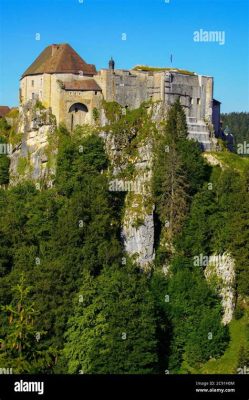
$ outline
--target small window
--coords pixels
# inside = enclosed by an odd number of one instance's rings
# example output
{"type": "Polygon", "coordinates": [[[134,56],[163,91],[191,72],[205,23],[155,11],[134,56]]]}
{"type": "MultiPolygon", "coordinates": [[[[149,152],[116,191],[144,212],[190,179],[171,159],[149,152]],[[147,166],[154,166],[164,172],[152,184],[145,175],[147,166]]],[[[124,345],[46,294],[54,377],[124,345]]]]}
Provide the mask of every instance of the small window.
{"type": "Polygon", "coordinates": [[[31,86],[34,87],[34,80],[31,81],[31,86]]]}
{"type": "Polygon", "coordinates": [[[200,98],[197,98],[197,105],[201,104],[200,103],[200,98]]]}
{"type": "Polygon", "coordinates": [[[36,99],[35,98],[35,93],[32,93],[32,100],[36,99]]]}
{"type": "Polygon", "coordinates": [[[95,91],[95,95],[97,95],[97,91],[95,91]]]}

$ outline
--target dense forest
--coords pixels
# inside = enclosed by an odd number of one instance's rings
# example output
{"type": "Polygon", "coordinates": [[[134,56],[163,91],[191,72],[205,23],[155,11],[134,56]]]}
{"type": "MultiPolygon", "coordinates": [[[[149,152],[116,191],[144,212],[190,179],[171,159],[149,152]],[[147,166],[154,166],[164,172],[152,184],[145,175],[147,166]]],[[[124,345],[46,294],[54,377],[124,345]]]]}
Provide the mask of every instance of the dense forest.
{"type": "MultiPolygon", "coordinates": [[[[135,147],[138,135],[153,132],[152,194],[154,203],[155,239],[155,261],[149,270],[143,271],[133,258],[126,253],[120,232],[126,193],[109,190],[110,161],[98,128],[77,127],[71,135],[63,125],[58,127],[56,133],[58,144],[56,175],[50,188],[43,187],[43,182],[37,183],[23,180],[16,185],[8,185],[9,158],[0,154],[0,321],[0,368],[13,368],[13,373],[137,374],[198,373],[233,373],[249,363],[249,332],[248,309],[249,287],[249,174],[247,168],[234,168],[228,151],[224,150],[225,166],[209,166],[196,142],[188,140],[185,115],[178,100],[172,107],[165,122],[159,126],[148,115],[145,107],[122,114],[113,106],[108,128],[115,135],[125,136],[135,132],[129,139],[129,145],[135,147]],[[217,281],[208,281],[205,275],[205,266],[193,263],[194,256],[230,253],[235,263],[235,295],[236,305],[232,321],[226,325],[222,323],[223,311],[217,281]]],[[[242,114],[238,121],[233,115],[223,117],[224,125],[229,125],[237,140],[246,140],[248,133],[248,116],[242,114]]],[[[0,122],[2,144],[8,139],[11,129],[3,118],[0,122]]],[[[233,154],[239,167],[244,160],[233,154]]]]}
{"type": "Polygon", "coordinates": [[[228,130],[228,132],[232,133],[234,137],[234,140],[236,145],[242,143],[242,145],[244,141],[248,142],[249,140],[249,113],[243,112],[237,113],[239,112],[233,112],[231,113],[221,114],[222,125],[224,130],[228,130]]]}

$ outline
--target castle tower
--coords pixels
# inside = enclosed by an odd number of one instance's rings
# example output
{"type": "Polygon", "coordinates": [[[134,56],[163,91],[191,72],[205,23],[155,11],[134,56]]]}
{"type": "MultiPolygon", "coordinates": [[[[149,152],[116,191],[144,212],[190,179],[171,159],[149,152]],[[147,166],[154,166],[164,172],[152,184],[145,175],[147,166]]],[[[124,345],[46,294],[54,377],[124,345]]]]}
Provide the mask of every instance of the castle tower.
{"type": "Polygon", "coordinates": [[[112,57],[111,58],[109,62],[109,68],[110,70],[114,70],[115,66],[115,63],[112,57]]]}
{"type": "Polygon", "coordinates": [[[91,64],[87,64],[69,44],[52,44],[46,48],[26,70],[21,77],[20,90],[21,104],[31,99],[38,99],[44,103],[47,107],[51,106],[51,79],[56,76],[56,79],[63,80],[71,80],[79,76],[92,77],[97,74],[95,66],[91,64]]]}
{"type": "Polygon", "coordinates": [[[76,125],[88,124],[93,123],[92,110],[98,107],[102,97],[102,90],[95,80],[97,73],[95,66],[84,61],[76,51],[68,44],[52,44],[43,51],[22,75],[20,83],[20,101],[22,106],[29,101],[35,101],[39,100],[46,109],[50,107],[56,118],[57,123],[64,122],[69,129],[73,130],[76,125]]]}

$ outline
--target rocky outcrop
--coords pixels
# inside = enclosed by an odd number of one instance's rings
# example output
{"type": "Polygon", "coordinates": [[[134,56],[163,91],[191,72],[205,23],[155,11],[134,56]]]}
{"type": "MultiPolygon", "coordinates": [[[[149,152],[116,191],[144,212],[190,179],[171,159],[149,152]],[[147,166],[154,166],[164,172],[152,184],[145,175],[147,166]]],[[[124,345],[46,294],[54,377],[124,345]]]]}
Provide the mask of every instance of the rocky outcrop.
{"type": "Polygon", "coordinates": [[[132,256],[136,256],[137,263],[144,269],[149,269],[154,258],[154,217],[153,213],[154,209],[154,205],[152,201],[151,188],[151,162],[152,150],[151,146],[148,144],[141,146],[138,150],[138,156],[134,165],[135,167],[135,177],[133,181],[134,187],[127,193],[125,203],[125,209],[123,221],[122,234],[124,241],[125,248],[128,254],[132,256]]]}
{"type": "Polygon", "coordinates": [[[10,183],[15,184],[20,181],[30,179],[30,180],[41,181],[47,180],[55,174],[55,158],[57,150],[56,135],[56,121],[50,109],[45,109],[35,102],[34,101],[30,101],[20,108],[19,113],[19,119],[17,137],[20,137],[19,142],[15,143],[13,151],[10,160],[10,183]]]}
{"type": "MultiPolygon", "coordinates": [[[[111,162],[110,173],[110,181],[109,188],[113,191],[121,191],[125,192],[124,208],[121,234],[126,252],[131,257],[145,270],[149,270],[154,259],[154,205],[152,199],[151,188],[152,166],[152,135],[148,132],[144,134],[130,130],[132,131],[118,134],[110,131],[101,133],[101,137],[104,139],[107,153],[111,162]],[[128,147],[134,138],[136,138],[136,147],[132,149],[128,147]]],[[[157,115],[159,111],[158,107],[156,107],[157,115]]]]}
{"type": "Polygon", "coordinates": [[[134,226],[134,215],[130,209],[126,209],[125,220],[123,225],[122,234],[123,239],[126,252],[131,256],[135,256],[137,262],[144,270],[150,269],[151,264],[154,259],[154,228],[153,213],[149,214],[144,214],[140,224],[141,225],[134,226]]]}
{"type": "MultiPolygon", "coordinates": [[[[165,103],[159,101],[153,103],[149,102],[144,105],[146,111],[143,115],[142,123],[129,126],[129,118],[120,129],[115,129],[115,117],[113,122],[109,127],[105,109],[100,109],[98,116],[98,128],[102,131],[98,134],[103,138],[110,162],[109,177],[109,190],[125,192],[121,235],[127,254],[136,260],[141,267],[146,270],[151,268],[155,256],[154,241],[154,207],[151,188],[153,150],[153,131],[156,125],[159,129],[167,113],[167,107],[165,103]],[[145,120],[148,114],[148,121],[145,120]]],[[[19,142],[17,143],[11,156],[10,173],[10,183],[14,184],[21,180],[30,180],[42,182],[44,186],[50,185],[55,174],[56,157],[58,146],[55,117],[51,114],[51,109],[45,109],[38,101],[29,101],[20,108],[18,133],[21,137],[19,142]]],[[[172,247],[166,239],[162,241],[165,248],[172,251],[172,247]]],[[[163,270],[166,275],[169,271],[166,264],[163,270]]],[[[119,112],[127,112],[120,105],[119,112]]]]}
{"type": "Polygon", "coordinates": [[[227,253],[220,255],[214,255],[209,258],[208,265],[205,270],[205,275],[208,281],[214,285],[221,299],[223,310],[223,316],[222,321],[224,325],[228,324],[232,319],[235,306],[235,291],[234,287],[235,281],[235,264],[233,258],[227,253]]]}
{"type": "MultiPolygon", "coordinates": [[[[150,168],[151,160],[151,150],[150,146],[142,146],[139,150],[139,154],[133,165],[135,169],[131,177],[127,176],[123,178],[118,179],[119,185],[116,185],[116,189],[122,191],[126,192],[124,207],[124,212],[122,224],[122,233],[121,233],[125,249],[128,255],[135,258],[138,264],[144,269],[148,269],[154,259],[154,218],[153,216],[154,206],[151,199],[151,191],[150,186],[151,172],[150,168]]],[[[114,175],[120,176],[119,175],[122,168],[116,166],[113,170],[114,175]]],[[[112,179],[112,183],[117,181],[112,179]]]]}
{"type": "Polygon", "coordinates": [[[222,161],[220,160],[213,154],[207,153],[203,153],[203,157],[205,158],[209,165],[210,164],[212,166],[217,166],[221,167],[222,171],[223,169],[224,171],[225,167],[224,163],[220,162],[222,161]]]}
{"type": "MultiPolygon", "coordinates": [[[[154,220],[153,216],[154,206],[152,200],[150,184],[152,164],[152,139],[149,131],[140,137],[140,132],[130,131],[125,134],[118,134],[106,129],[107,121],[105,114],[101,109],[100,116],[100,125],[104,127],[100,135],[104,140],[111,165],[110,172],[110,190],[125,192],[124,209],[121,234],[126,252],[130,256],[136,259],[137,263],[144,269],[149,269],[154,259],[154,220]],[[136,137],[137,143],[134,153],[129,148],[129,142],[136,137]]],[[[22,180],[31,180],[48,184],[55,173],[56,157],[58,145],[56,137],[56,122],[50,109],[44,109],[38,102],[30,101],[20,108],[19,117],[18,134],[20,138],[19,142],[15,144],[14,150],[11,156],[10,173],[10,179],[12,186],[22,180]]],[[[162,109],[160,105],[155,105],[154,120],[161,120],[162,109]]]]}

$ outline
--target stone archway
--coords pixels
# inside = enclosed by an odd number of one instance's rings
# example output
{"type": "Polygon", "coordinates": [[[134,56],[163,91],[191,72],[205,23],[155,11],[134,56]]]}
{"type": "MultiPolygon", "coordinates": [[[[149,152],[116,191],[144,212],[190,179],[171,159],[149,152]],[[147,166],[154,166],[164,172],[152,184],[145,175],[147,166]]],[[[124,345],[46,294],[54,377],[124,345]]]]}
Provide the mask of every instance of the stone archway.
{"type": "Polygon", "coordinates": [[[70,118],[70,122],[71,132],[76,126],[77,125],[83,125],[85,122],[86,114],[88,113],[88,109],[87,106],[81,103],[75,103],[71,105],[69,109],[70,118]]]}

